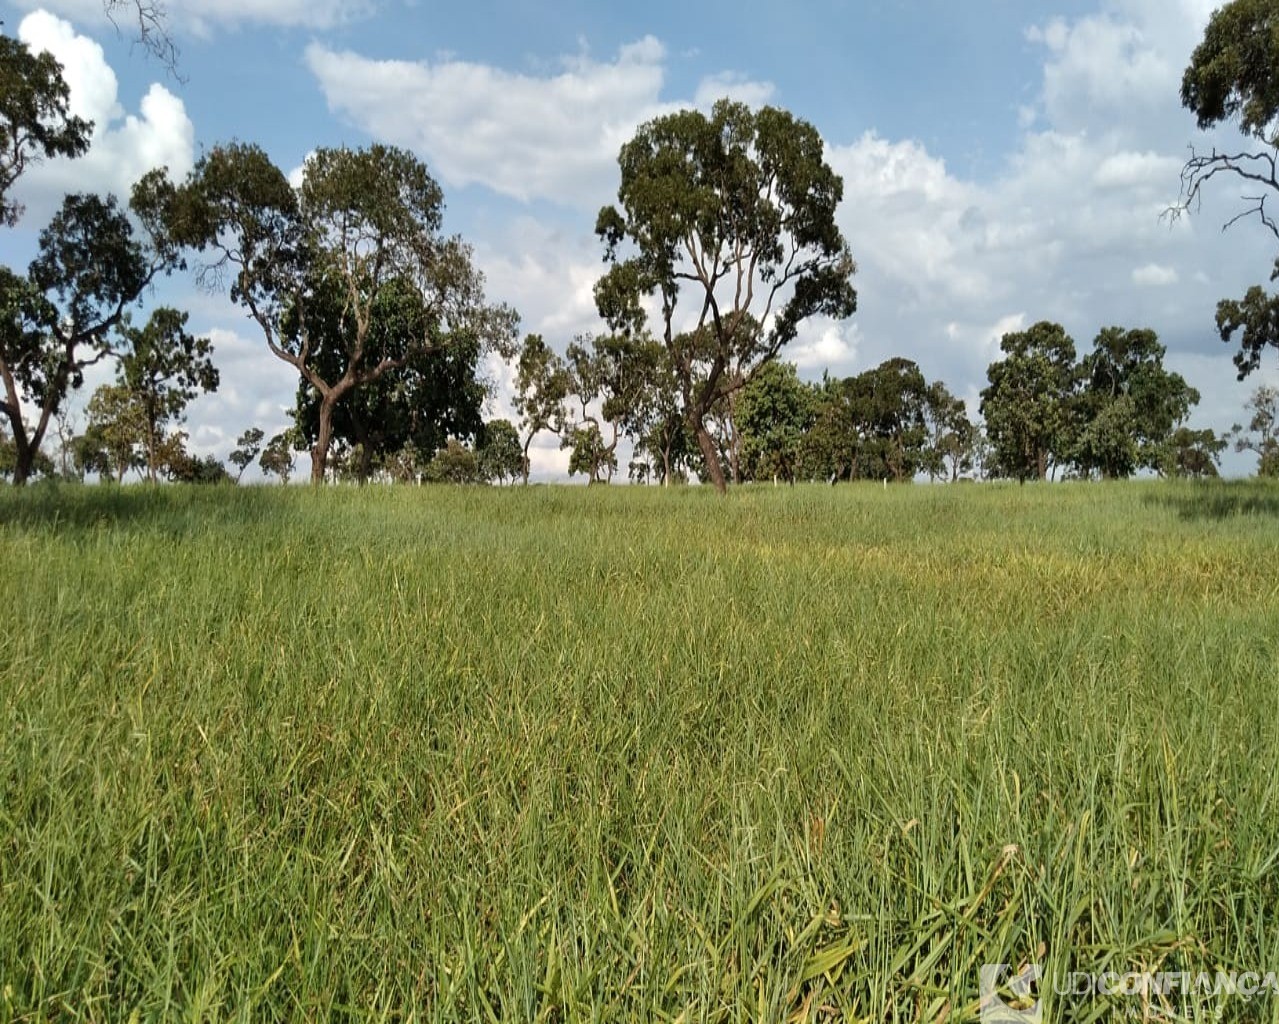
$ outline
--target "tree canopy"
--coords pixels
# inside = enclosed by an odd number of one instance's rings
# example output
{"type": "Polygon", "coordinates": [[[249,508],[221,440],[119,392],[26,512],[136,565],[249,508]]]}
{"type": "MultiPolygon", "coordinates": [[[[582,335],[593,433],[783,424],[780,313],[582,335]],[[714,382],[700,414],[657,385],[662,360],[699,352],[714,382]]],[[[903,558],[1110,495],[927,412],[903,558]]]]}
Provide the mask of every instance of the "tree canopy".
{"type": "Polygon", "coordinates": [[[771,106],[754,111],[743,104],[721,99],[709,116],[693,109],[663,116],[644,124],[621,150],[618,205],[603,208],[595,224],[610,266],[594,290],[600,314],[614,331],[641,334],[648,324],[643,299],[655,295],[661,308],[656,332],[667,349],[680,392],[684,417],[698,442],[706,474],[720,491],[727,485],[719,454],[706,423],[707,414],[727,389],[738,388],[795,337],[802,322],[814,316],[849,317],[856,307],[853,258],[834,218],[844,185],[823,158],[823,144],[815,127],[771,106]]]}
{"type": "Polygon", "coordinates": [[[996,459],[1005,474],[1020,480],[1046,479],[1052,461],[1063,461],[1070,451],[1074,411],[1073,403],[1076,381],[1075,344],[1061,325],[1041,321],[1027,330],[1003,335],[1000,346],[1006,357],[988,366],[989,385],[981,394],[981,409],[996,459]]]}
{"type": "MultiPolygon", "coordinates": [[[[1279,193],[1279,0],[1232,0],[1214,12],[1183,76],[1181,94],[1182,104],[1194,114],[1201,130],[1234,121],[1247,141],[1240,151],[1193,153],[1182,171],[1182,200],[1174,212],[1181,212],[1199,204],[1204,189],[1219,174],[1242,181],[1251,190],[1244,200],[1249,204],[1226,225],[1254,216],[1279,240],[1279,226],[1266,204],[1279,193]]],[[[1240,381],[1257,368],[1265,348],[1279,348],[1279,299],[1258,285],[1249,288],[1242,300],[1221,300],[1215,318],[1221,339],[1228,344],[1241,331],[1240,347],[1234,358],[1240,381]]],[[[1270,277],[1279,277],[1279,260],[1270,277]]]]}
{"type": "Polygon", "coordinates": [[[70,91],[57,60],[48,52],[33,53],[25,43],[0,33],[0,225],[14,225],[22,214],[22,207],[10,197],[11,188],[32,162],[57,156],[76,157],[87,151],[93,124],[70,114],[70,91]]]}
{"type": "Polygon", "coordinates": [[[334,409],[352,392],[402,370],[416,357],[458,344],[511,352],[515,321],[514,311],[484,302],[482,277],[473,265],[469,248],[459,238],[442,235],[443,194],[423,163],[404,150],[378,145],[359,150],[319,148],[308,159],[297,191],[258,146],[234,143],[214,148],[198,162],[175,207],[175,231],[182,240],[211,254],[203,267],[203,280],[219,282],[230,276],[230,298],[244,306],[263,333],[269,351],[293,367],[318,397],[312,457],[312,482],[321,483],[334,433],[334,409]]]}

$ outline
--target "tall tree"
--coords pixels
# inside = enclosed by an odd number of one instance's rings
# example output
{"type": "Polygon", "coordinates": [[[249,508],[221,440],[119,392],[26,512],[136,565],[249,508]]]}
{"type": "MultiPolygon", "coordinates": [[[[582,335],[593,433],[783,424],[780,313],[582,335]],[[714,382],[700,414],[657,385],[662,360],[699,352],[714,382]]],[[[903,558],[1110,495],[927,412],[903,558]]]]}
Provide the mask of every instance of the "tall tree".
{"type": "Polygon", "coordinates": [[[709,115],[690,109],[649,121],[620,151],[619,205],[602,209],[596,227],[611,267],[595,287],[598,310],[614,330],[642,334],[647,318],[642,300],[656,295],[660,306],[658,334],[670,354],[687,423],[697,439],[707,476],[721,492],[727,487],[719,453],[705,421],[709,411],[723,396],[724,375],[736,366],[741,370],[741,384],[792,340],[805,320],[818,315],[846,318],[857,308],[851,280],[856,266],[834,218],[844,185],[824,160],[822,140],[813,126],[771,106],[753,112],[743,104],[720,100],[709,115]],[[696,329],[679,330],[686,317],[696,329]]]}
{"type": "Polygon", "coordinates": [[[211,149],[199,162],[183,190],[174,221],[182,240],[213,254],[201,273],[206,282],[230,274],[232,299],[245,307],[263,333],[270,352],[293,367],[319,397],[312,461],[312,483],[322,483],[333,437],[335,408],[348,394],[408,365],[415,357],[460,342],[510,351],[516,317],[510,309],[485,303],[482,277],[473,265],[470,249],[460,239],[442,235],[443,194],[422,163],[404,150],[377,145],[362,150],[319,149],[306,162],[299,191],[258,147],[235,143],[211,149]],[[413,330],[385,333],[386,347],[375,358],[373,348],[383,314],[402,316],[406,303],[386,301],[387,289],[413,292],[413,330]],[[339,303],[343,331],[320,340],[314,326],[326,319],[324,304],[339,303]],[[317,350],[326,345],[334,349],[336,371],[325,372],[317,361],[317,350]]]}
{"type": "Polygon", "coordinates": [[[1105,478],[1127,478],[1139,468],[1157,469],[1166,444],[1174,429],[1199,401],[1199,395],[1182,377],[1162,366],[1166,351],[1152,329],[1103,328],[1094,341],[1094,349],[1080,361],[1081,389],[1078,402],[1079,431],[1074,461],[1085,474],[1096,470],[1105,478]]]}
{"type": "Polygon", "coordinates": [[[168,307],[155,309],[143,328],[136,328],[126,319],[121,323],[120,334],[125,344],[120,354],[119,379],[140,409],[144,424],[147,471],[151,483],[157,481],[161,465],[161,444],[169,424],[182,422],[187,405],[200,394],[215,391],[219,382],[219,374],[212,361],[212,344],[208,338],[191,336],[186,330],[187,314],[168,307]]]}
{"type": "Polygon", "coordinates": [[[1000,342],[1005,358],[988,366],[989,386],[981,392],[981,410],[996,463],[1003,473],[1019,480],[1046,479],[1051,461],[1062,462],[1073,448],[1077,381],[1075,344],[1059,324],[1040,322],[1025,331],[1005,334],[1000,342]]]}
{"type": "Polygon", "coordinates": [[[69,391],[80,387],[85,369],[115,354],[114,334],[129,308],[157,276],[179,264],[177,253],[162,227],[173,191],[162,172],[151,172],[134,187],[130,208],[134,219],[111,197],[75,194],[66,197],[60,210],[39,236],[39,250],[24,279],[0,267],[0,378],[4,391],[0,411],[8,418],[16,449],[15,484],[25,483],[50,423],[69,391]],[[29,427],[23,417],[24,401],[35,409],[36,421],[29,427]],[[132,223],[135,218],[142,227],[141,238],[132,223]]]}
{"type": "MultiPolygon", "coordinates": [[[[1195,114],[1199,127],[1204,130],[1235,121],[1246,141],[1243,149],[1220,152],[1215,148],[1206,154],[1193,152],[1182,170],[1182,200],[1173,211],[1176,215],[1198,206],[1205,188],[1218,176],[1236,179],[1250,189],[1246,205],[1226,226],[1253,216],[1279,240],[1279,225],[1266,204],[1279,193],[1279,29],[1279,0],[1231,0],[1214,12],[1182,78],[1181,103],[1195,114]]],[[[1240,346],[1234,357],[1240,381],[1258,367],[1264,349],[1279,346],[1279,296],[1270,295],[1260,285],[1251,287],[1242,300],[1224,300],[1218,305],[1217,324],[1221,339],[1229,344],[1236,332],[1242,330],[1240,346]]],[[[1279,260],[1270,277],[1279,277],[1279,260]]]]}
{"type": "Polygon", "coordinates": [[[26,44],[0,33],[0,224],[13,225],[22,214],[22,207],[10,197],[11,188],[30,164],[45,158],[79,156],[87,151],[93,124],[70,114],[70,92],[60,66],[50,52],[33,53],[26,44]]]}

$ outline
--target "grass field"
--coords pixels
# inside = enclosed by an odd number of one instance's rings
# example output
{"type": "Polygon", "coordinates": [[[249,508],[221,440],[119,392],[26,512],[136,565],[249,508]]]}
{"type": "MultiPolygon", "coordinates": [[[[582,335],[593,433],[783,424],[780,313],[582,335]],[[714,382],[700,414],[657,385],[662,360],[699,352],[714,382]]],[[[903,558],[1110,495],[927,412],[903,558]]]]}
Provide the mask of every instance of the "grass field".
{"type": "MultiPolygon", "coordinates": [[[[920,1021],[976,1019],[981,963],[1042,961],[1048,971],[1279,970],[1279,490],[1255,484],[1129,485],[765,488],[730,493],[632,488],[447,489],[99,488],[0,490],[0,1019],[418,1019],[426,1021],[920,1021]]],[[[1217,1010],[1225,1020],[1279,1020],[1279,997],[1161,1006],[1127,998],[1071,1005],[1072,1019],[1105,1019],[1129,1010],[1217,1010]]],[[[1050,992],[1045,1020],[1062,1019],[1050,992]]]]}

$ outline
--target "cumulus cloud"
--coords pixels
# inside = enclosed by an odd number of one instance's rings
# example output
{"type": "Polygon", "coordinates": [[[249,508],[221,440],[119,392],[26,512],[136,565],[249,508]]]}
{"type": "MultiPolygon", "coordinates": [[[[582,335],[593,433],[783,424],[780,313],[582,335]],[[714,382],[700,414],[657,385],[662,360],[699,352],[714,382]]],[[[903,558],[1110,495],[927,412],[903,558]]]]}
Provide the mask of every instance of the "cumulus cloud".
{"type": "Polygon", "coordinates": [[[89,152],[80,158],[49,160],[30,169],[15,190],[20,200],[29,206],[29,217],[42,220],[68,191],[110,192],[126,198],[133,183],[155,167],[167,166],[174,177],[185,175],[193,165],[194,129],[181,100],[159,84],[152,84],[140,102],[138,113],[128,113],[119,100],[118,82],[99,44],[75,31],[71,24],[43,10],[25,16],[19,27],[18,37],[35,51],[50,51],[63,67],[70,94],[69,105],[73,114],[92,120],[94,127],[89,152]]]}
{"type": "Polygon", "coordinates": [[[787,349],[785,357],[801,370],[819,374],[822,370],[828,370],[835,376],[846,376],[855,365],[858,346],[858,325],[852,322],[841,323],[823,319],[805,322],[801,327],[799,336],[787,349]]]}
{"type": "MultiPolygon", "coordinates": [[[[451,58],[427,61],[378,60],[312,43],[305,56],[332,110],[380,140],[408,147],[426,158],[445,183],[456,186],[479,184],[521,201],[546,200],[591,210],[608,201],[615,187],[617,153],[641,122],[682,105],[661,100],[667,51],[659,39],[649,36],[620,48],[612,59],[599,61],[586,52],[562,59],[555,73],[539,74],[512,71],[451,58]]],[[[756,104],[772,95],[772,86],[732,74],[707,76],[697,90],[695,101],[704,107],[725,94],[756,104]]]]}

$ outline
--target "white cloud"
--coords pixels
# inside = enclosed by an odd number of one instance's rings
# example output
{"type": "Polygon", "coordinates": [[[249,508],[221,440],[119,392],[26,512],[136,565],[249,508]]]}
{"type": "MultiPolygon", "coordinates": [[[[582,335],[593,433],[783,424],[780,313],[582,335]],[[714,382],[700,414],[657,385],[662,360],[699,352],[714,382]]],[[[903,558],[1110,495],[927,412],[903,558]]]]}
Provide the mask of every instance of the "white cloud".
{"type": "MultiPolygon", "coordinates": [[[[327,29],[367,16],[375,9],[372,0],[166,0],[162,8],[166,25],[172,33],[206,36],[216,30],[254,24],[315,29],[327,29]]],[[[131,0],[124,0],[112,10],[101,0],[16,0],[18,5],[27,9],[42,9],[92,27],[113,20],[126,37],[136,30],[136,16],[131,0]]]]}
{"type": "Polygon", "coordinates": [[[70,93],[71,112],[94,122],[89,153],[76,159],[59,158],[31,167],[15,189],[20,200],[29,206],[28,217],[42,221],[68,191],[111,192],[125,200],[133,183],[155,167],[167,166],[174,178],[184,176],[193,165],[194,129],[181,100],[159,84],[152,84],[141,100],[138,114],[127,113],[120,103],[116,76],[106,61],[101,45],[76,32],[70,23],[41,10],[25,16],[19,27],[19,38],[35,51],[49,50],[62,65],[70,93]]]}
{"type": "Polygon", "coordinates": [[[820,371],[828,368],[835,376],[844,376],[853,372],[858,350],[858,326],[852,321],[841,323],[823,319],[819,321],[807,321],[801,327],[799,336],[786,350],[785,357],[803,371],[820,371]]]}
{"type": "MultiPolygon", "coordinates": [[[[641,122],[680,106],[660,100],[665,77],[666,48],[651,35],[621,48],[613,59],[600,62],[585,52],[561,60],[558,69],[549,74],[520,73],[452,58],[415,62],[371,59],[349,51],[336,51],[314,42],[305,56],[332,109],[380,140],[408,147],[426,159],[446,184],[457,186],[477,184],[522,201],[542,199],[591,210],[608,201],[616,187],[616,162],[619,151],[641,122]]],[[[697,92],[697,102],[707,106],[724,93],[757,104],[772,95],[772,87],[731,73],[704,78],[697,92]]]]}
{"type": "MultiPolygon", "coordinates": [[[[270,354],[262,340],[222,327],[214,327],[196,331],[212,340],[214,362],[221,376],[218,391],[197,398],[188,408],[185,428],[190,436],[189,448],[197,455],[214,455],[224,460],[235,446],[236,438],[248,428],[258,426],[270,437],[291,424],[287,411],[293,405],[299,378],[295,369],[270,354]]],[[[258,475],[257,469],[246,473],[246,480],[258,475]]]]}
{"type": "Polygon", "coordinates": [[[1149,263],[1133,270],[1132,275],[1133,283],[1140,286],[1153,287],[1162,287],[1176,284],[1179,280],[1179,274],[1174,267],[1163,266],[1155,263],[1149,263]]]}
{"type": "Polygon", "coordinates": [[[734,72],[725,72],[704,77],[696,89],[692,105],[703,109],[710,108],[718,99],[727,98],[744,103],[754,108],[766,105],[772,100],[775,89],[772,83],[754,81],[744,75],[734,72]]]}

